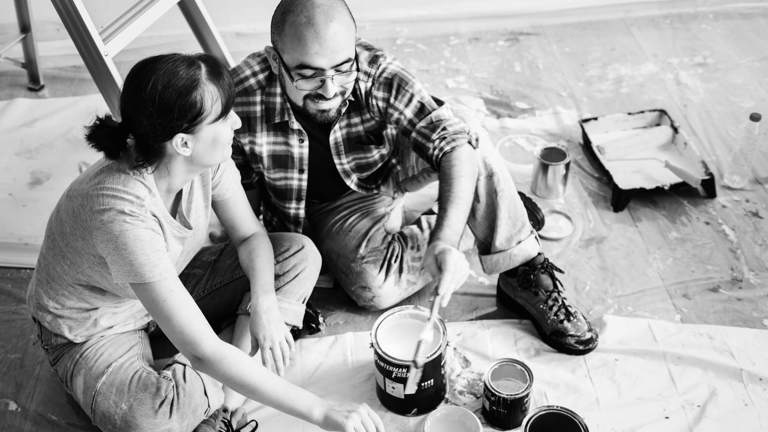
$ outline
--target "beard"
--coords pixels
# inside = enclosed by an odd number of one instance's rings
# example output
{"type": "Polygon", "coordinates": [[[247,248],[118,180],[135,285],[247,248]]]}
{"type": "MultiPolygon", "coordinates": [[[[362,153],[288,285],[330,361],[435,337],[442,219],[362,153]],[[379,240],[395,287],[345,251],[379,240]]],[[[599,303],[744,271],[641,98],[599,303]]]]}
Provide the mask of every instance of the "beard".
{"type": "Polygon", "coordinates": [[[315,93],[304,96],[301,107],[295,106],[302,116],[322,125],[328,125],[332,124],[341,116],[343,109],[343,103],[346,98],[344,92],[335,94],[332,98],[327,98],[321,94],[315,93]],[[327,109],[321,109],[313,108],[311,103],[321,103],[333,100],[339,100],[338,105],[333,108],[327,109]]]}

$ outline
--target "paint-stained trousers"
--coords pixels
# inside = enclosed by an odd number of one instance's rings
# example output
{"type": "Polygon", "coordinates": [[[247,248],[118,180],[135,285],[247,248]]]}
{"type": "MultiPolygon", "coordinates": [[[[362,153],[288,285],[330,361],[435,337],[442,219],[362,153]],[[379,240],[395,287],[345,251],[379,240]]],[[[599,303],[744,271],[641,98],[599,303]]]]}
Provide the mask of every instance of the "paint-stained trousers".
{"type": "MultiPolygon", "coordinates": [[[[319,248],[325,265],[338,283],[356,303],[365,308],[379,310],[388,308],[424,287],[431,280],[422,268],[422,261],[436,216],[430,213],[437,201],[438,183],[434,181],[417,191],[395,199],[391,193],[365,194],[354,191],[348,192],[336,201],[309,205],[307,211],[311,237],[319,248]]],[[[475,237],[481,264],[486,273],[498,273],[515,267],[533,258],[541,249],[538,237],[529,222],[526,211],[503,159],[493,146],[482,141],[478,148],[478,176],[472,205],[467,224],[475,237]]],[[[425,164],[415,155],[407,154],[400,158],[401,173],[395,181],[404,184],[414,183],[414,176],[436,179],[437,173],[425,174],[425,164]]]]}
{"type": "MultiPolygon", "coordinates": [[[[155,359],[176,352],[159,329],[150,328],[92,338],[82,343],[74,343],[38,324],[40,343],[59,379],[96,426],[105,432],[152,431],[189,432],[223,403],[222,385],[194,369],[183,356],[175,356],[172,361],[161,368],[156,368],[155,359]]],[[[240,266],[236,250],[230,243],[203,248],[179,276],[214,329],[219,331],[245,309],[244,305],[249,299],[249,283],[240,266]]],[[[270,235],[275,257],[275,287],[281,312],[287,324],[301,326],[306,302],[312,291],[320,269],[320,256],[310,240],[300,234],[276,233],[270,235]]]]}

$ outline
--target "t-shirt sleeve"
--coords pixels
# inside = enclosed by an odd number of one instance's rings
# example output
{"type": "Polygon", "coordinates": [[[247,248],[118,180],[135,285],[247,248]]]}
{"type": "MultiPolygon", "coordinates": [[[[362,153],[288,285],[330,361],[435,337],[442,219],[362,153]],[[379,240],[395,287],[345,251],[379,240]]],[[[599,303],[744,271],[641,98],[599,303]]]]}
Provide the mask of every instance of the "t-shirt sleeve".
{"type": "Polygon", "coordinates": [[[228,199],[236,192],[242,189],[240,178],[240,174],[232,159],[228,159],[227,161],[223,162],[213,169],[211,184],[212,184],[212,200],[215,201],[228,199]]]}
{"type": "Polygon", "coordinates": [[[177,275],[176,269],[169,257],[163,233],[158,222],[145,205],[145,200],[133,194],[119,191],[114,191],[104,195],[95,211],[94,243],[97,250],[106,262],[115,283],[143,283],[161,280],[177,275]]]}

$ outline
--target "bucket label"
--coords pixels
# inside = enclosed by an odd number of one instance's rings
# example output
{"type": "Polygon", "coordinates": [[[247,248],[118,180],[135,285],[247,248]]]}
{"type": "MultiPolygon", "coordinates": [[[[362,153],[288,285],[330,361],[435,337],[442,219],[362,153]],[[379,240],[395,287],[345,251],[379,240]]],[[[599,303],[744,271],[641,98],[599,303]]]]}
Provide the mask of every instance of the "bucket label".
{"type": "Polygon", "coordinates": [[[385,391],[389,394],[396,397],[403,399],[405,396],[405,388],[404,384],[393,381],[385,378],[385,391]]]}

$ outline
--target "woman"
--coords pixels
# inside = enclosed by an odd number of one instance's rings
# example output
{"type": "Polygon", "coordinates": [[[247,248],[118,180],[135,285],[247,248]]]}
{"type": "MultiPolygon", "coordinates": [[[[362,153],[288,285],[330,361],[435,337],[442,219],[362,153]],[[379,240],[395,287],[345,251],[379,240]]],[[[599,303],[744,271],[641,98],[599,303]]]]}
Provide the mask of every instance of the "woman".
{"type": "Polygon", "coordinates": [[[79,176],[62,195],[49,220],[37,265],[26,299],[38,327],[41,344],[62,383],[98,427],[105,431],[176,431],[233,429],[231,423],[245,427],[241,405],[245,396],[330,430],[383,430],[380,418],[365,404],[332,404],[278,377],[289,363],[294,343],[287,325],[301,326],[305,304],[319,272],[320,258],[312,243],[300,234],[267,234],[250,208],[239,181],[239,174],[230,158],[233,132],[242,123],[232,111],[233,87],[227,70],[211,56],[171,54],[148,58],[135,65],[126,78],[120,102],[122,122],[105,115],[88,128],[86,139],[106,156],[79,176]],[[228,233],[230,243],[205,247],[212,209],[228,233]],[[233,346],[219,339],[216,333],[234,320],[233,346]],[[178,352],[182,354],[172,357],[162,368],[155,360],[178,352]],[[261,362],[247,355],[258,349],[261,362]]]}

